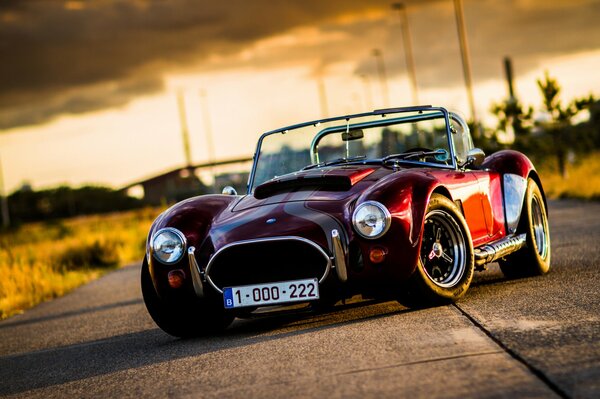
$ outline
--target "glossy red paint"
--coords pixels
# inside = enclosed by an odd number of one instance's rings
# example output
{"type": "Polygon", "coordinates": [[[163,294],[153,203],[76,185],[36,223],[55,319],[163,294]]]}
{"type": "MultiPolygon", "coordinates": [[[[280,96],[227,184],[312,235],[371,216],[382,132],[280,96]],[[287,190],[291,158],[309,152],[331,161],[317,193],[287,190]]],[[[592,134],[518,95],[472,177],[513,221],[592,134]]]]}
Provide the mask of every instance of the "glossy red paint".
{"type": "MultiPolygon", "coordinates": [[[[426,209],[432,193],[437,192],[447,196],[461,209],[467,222],[475,248],[506,235],[502,195],[502,173],[515,173],[526,176],[534,168],[526,157],[512,151],[503,151],[486,159],[484,166],[489,170],[458,170],[416,167],[397,169],[368,165],[337,166],[319,170],[302,171],[282,178],[288,184],[283,191],[276,189],[277,182],[269,182],[274,189],[264,191],[264,198],[216,195],[193,198],[176,205],[161,215],[154,224],[150,234],[163,227],[175,227],[184,233],[190,246],[196,246],[196,259],[201,268],[205,268],[211,255],[227,244],[244,240],[286,236],[299,236],[316,243],[327,253],[332,254],[331,231],[336,228],[340,233],[345,248],[355,248],[362,253],[362,267],[353,266],[348,254],[346,260],[349,265],[347,287],[359,289],[366,287],[378,287],[385,284],[396,286],[411,276],[417,264],[426,209]],[[391,226],[386,234],[376,240],[368,240],[355,234],[351,222],[352,213],[357,204],[368,200],[377,201],[386,206],[392,217],[391,226]],[[319,179],[333,178],[348,182],[344,190],[319,185],[319,179]],[[376,263],[370,260],[371,249],[376,248],[388,248],[385,257],[376,263]]],[[[171,267],[150,260],[150,269],[159,295],[168,289],[167,273],[177,267],[189,272],[188,260],[185,256],[178,264],[171,267]]],[[[185,279],[184,290],[193,296],[190,279],[185,279]]],[[[332,273],[328,280],[335,279],[332,273]]]]}
{"type": "Polygon", "coordinates": [[[510,173],[518,175],[526,179],[532,171],[536,171],[531,161],[522,153],[512,150],[503,150],[486,157],[481,168],[498,172],[502,174],[510,173]]]}
{"type": "MultiPolygon", "coordinates": [[[[174,227],[181,231],[186,237],[188,246],[199,247],[199,244],[205,240],[213,220],[240,197],[221,195],[207,195],[188,199],[176,204],[165,211],[156,219],[151,228],[148,237],[148,243],[155,232],[164,227],[174,227]]],[[[171,290],[168,281],[168,274],[171,270],[179,268],[184,270],[187,275],[191,275],[186,255],[181,261],[173,265],[166,265],[156,261],[151,255],[147,260],[151,277],[156,290],[160,296],[167,295],[171,290]]],[[[192,282],[189,278],[184,280],[183,288],[178,290],[193,296],[193,287],[192,282]]]]}

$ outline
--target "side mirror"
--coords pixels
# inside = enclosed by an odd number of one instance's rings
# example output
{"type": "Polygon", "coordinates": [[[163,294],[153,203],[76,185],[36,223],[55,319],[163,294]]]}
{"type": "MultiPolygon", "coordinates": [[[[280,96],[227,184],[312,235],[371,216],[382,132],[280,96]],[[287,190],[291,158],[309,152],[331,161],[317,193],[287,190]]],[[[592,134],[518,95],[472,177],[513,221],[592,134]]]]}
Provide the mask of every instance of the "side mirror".
{"type": "Polygon", "coordinates": [[[225,186],[222,191],[222,194],[225,195],[237,195],[237,191],[231,186],[225,186]]]}
{"type": "Polygon", "coordinates": [[[474,148],[470,150],[469,150],[467,154],[467,159],[463,167],[471,166],[477,168],[479,168],[482,164],[485,158],[485,154],[484,151],[478,148],[474,148]]]}

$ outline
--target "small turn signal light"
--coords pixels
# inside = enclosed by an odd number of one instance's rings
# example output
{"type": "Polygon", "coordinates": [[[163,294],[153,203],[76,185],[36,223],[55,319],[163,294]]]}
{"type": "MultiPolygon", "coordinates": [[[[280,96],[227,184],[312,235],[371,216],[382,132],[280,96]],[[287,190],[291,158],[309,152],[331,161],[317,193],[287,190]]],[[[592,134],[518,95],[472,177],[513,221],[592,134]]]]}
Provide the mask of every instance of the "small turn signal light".
{"type": "Polygon", "coordinates": [[[372,263],[376,264],[380,263],[384,260],[387,253],[387,249],[379,247],[375,247],[370,249],[369,258],[372,263]]]}
{"type": "Polygon", "coordinates": [[[175,269],[177,270],[173,270],[168,273],[168,280],[169,286],[176,289],[176,288],[180,288],[183,284],[185,279],[185,273],[184,271],[180,269],[175,269]]]}

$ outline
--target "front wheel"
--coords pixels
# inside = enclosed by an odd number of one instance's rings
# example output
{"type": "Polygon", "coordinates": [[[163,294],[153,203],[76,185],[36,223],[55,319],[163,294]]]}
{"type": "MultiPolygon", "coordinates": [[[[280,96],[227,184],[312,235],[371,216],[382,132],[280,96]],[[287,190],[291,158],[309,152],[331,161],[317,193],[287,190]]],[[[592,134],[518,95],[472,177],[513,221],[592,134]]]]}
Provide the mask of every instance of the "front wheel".
{"type": "Polygon", "coordinates": [[[432,306],[454,302],[465,294],[472,280],[474,269],[474,258],[471,237],[465,220],[455,204],[444,196],[437,194],[432,194],[426,213],[423,229],[421,247],[417,267],[413,275],[405,285],[400,295],[399,302],[410,307],[417,307],[432,306]]]}
{"type": "Polygon", "coordinates": [[[233,316],[224,311],[222,301],[196,298],[190,298],[186,301],[173,302],[161,299],[154,288],[146,259],[144,259],[141,271],[141,286],[143,298],[148,311],[155,323],[165,332],[176,337],[190,337],[219,332],[223,330],[233,321],[233,316]]]}
{"type": "Polygon", "coordinates": [[[532,179],[528,179],[527,189],[517,232],[526,234],[526,246],[520,250],[499,261],[500,268],[505,276],[512,278],[540,275],[547,273],[550,268],[551,253],[549,227],[544,198],[536,182],[532,179]]]}

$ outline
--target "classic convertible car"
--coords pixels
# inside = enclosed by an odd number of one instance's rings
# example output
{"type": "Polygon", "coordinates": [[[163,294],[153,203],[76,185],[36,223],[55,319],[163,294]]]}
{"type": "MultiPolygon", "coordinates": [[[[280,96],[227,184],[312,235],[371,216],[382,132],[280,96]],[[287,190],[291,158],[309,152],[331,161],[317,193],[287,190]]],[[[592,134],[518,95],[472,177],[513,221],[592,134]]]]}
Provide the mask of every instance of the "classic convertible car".
{"type": "Polygon", "coordinates": [[[551,253],[546,201],[539,175],[526,155],[506,149],[487,156],[473,145],[467,124],[461,117],[440,107],[421,106],[384,110],[313,121],[267,132],[259,138],[245,195],[239,195],[231,188],[225,188],[222,195],[205,195],[184,200],[162,213],[151,226],[141,273],[143,297],[149,313],[160,328],[177,337],[218,331],[228,326],[234,319],[291,305],[318,309],[359,293],[367,298],[392,298],[409,307],[433,306],[458,300],[467,292],[475,270],[484,270],[486,264],[498,261],[505,276],[512,277],[543,274],[549,271],[551,253]]]}

